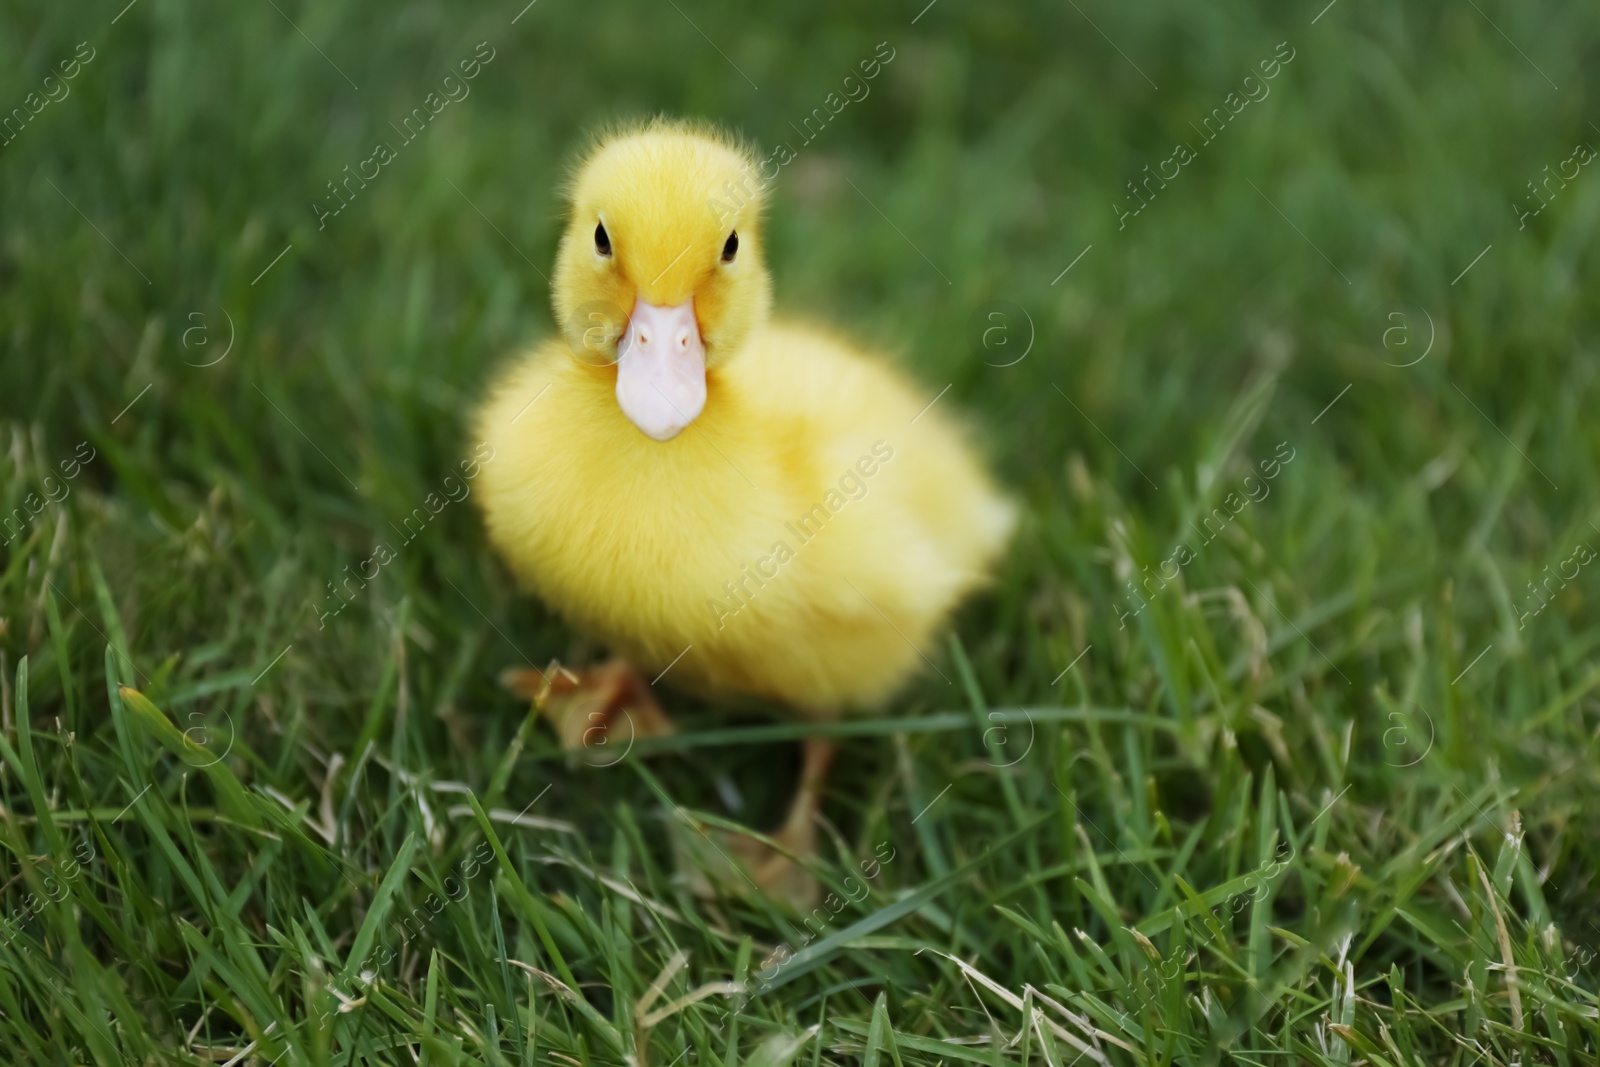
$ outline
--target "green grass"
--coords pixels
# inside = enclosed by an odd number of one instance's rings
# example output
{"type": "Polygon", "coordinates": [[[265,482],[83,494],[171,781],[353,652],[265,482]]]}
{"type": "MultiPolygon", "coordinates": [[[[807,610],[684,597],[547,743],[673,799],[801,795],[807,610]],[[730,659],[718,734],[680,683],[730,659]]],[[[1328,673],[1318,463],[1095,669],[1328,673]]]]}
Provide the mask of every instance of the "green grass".
{"type": "Polygon", "coordinates": [[[13,4],[0,18],[0,107],[19,106],[85,40],[94,59],[0,151],[1,506],[39,510],[0,553],[0,1048],[17,1064],[277,1063],[992,1064],[1589,1064],[1600,1049],[1596,603],[1600,574],[1578,548],[1600,544],[1595,401],[1600,176],[1587,166],[1520,230],[1513,203],[1599,133],[1600,12],[1575,4],[1208,4],[798,4],[741,15],[706,4],[317,4],[13,4]],[[967,413],[1027,517],[994,591],[965,607],[933,673],[850,731],[826,797],[821,880],[842,896],[825,924],[769,902],[691,894],[697,826],[775,824],[793,782],[797,729],[771,709],[668,702],[686,732],[657,751],[575,760],[493,681],[506,665],[588,662],[604,652],[511,589],[468,502],[451,502],[408,544],[394,530],[467,455],[466,414],[499,359],[551,332],[547,283],[565,165],[595,125],[659,110],[722,120],[771,150],[883,41],[895,58],[780,175],[769,215],[778,305],[898,353],[940,403],[967,413]],[[311,205],[486,40],[495,58],[321,231],[311,205]],[[1286,40],[1295,57],[1210,145],[1193,129],[1286,40]],[[1182,142],[1196,155],[1119,230],[1129,183],[1182,142]],[[385,542],[398,552],[353,602],[319,627],[327,590],[385,542]],[[1212,540],[1196,527],[1266,462],[1292,454],[1212,540]],[[1579,568],[1536,614],[1528,582],[1579,568]]]}

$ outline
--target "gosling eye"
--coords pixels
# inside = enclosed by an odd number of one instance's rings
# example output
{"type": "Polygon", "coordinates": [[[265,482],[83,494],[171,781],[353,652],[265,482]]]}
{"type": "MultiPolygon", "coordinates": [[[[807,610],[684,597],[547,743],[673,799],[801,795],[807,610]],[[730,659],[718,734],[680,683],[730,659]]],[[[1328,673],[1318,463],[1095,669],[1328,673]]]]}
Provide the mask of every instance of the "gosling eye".
{"type": "Polygon", "coordinates": [[[728,237],[723,247],[721,255],[721,260],[725,263],[732,262],[736,255],[738,249],[739,243],[737,232],[733,230],[728,237]]]}
{"type": "Polygon", "coordinates": [[[595,249],[598,255],[609,257],[613,254],[610,239],[602,222],[598,222],[594,233],[595,249]]]}

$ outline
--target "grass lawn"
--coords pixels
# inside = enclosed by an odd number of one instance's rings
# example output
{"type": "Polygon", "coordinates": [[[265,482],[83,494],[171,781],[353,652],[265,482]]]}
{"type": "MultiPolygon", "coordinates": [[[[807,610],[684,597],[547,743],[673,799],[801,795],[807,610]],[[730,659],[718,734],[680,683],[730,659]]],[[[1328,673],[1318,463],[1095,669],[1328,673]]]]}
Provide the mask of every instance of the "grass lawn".
{"type": "Polygon", "coordinates": [[[1600,218],[1600,12],[1590,3],[1032,3],[592,4],[26,2],[0,11],[0,183],[0,522],[0,1059],[13,1064],[1311,1064],[1590,1065],[1600,1053],[1600,618],[1597,367],[1600,218]],[[553,332],[548,285],[566,167],[598,125],[657,112],[709,117],[794,154],[773,186],[769,240],[778,306],[894,353],[944,406],[963,412],[1026,517],[993,590],[965,605],[924,678],[849,730],[825,798],[824,909],[805,917],[771,901],[690,892],[713,827],[775,825],[795,783],[799,727],[775,708],[666,699],[683,732],[655,749],[565,755],[546,725],[495,684],[506,666],[593,663],[604,651],[511,587],[460,479],[470,408],[501,360],[553,332]]]}

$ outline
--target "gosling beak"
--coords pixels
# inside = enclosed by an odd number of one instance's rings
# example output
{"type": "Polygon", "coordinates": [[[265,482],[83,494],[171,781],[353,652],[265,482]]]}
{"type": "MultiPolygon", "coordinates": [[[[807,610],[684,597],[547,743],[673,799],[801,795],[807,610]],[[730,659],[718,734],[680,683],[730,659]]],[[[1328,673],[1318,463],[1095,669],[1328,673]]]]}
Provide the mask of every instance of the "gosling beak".
{"type": "Polygon", "coordinates": [[[705,353],[691,299],[677,306],[656,306],[637,299],[618,349],[616,396],[623,413],[646,435],[660,442],[674,438],[700,414],[706,400],[705,353]]]}

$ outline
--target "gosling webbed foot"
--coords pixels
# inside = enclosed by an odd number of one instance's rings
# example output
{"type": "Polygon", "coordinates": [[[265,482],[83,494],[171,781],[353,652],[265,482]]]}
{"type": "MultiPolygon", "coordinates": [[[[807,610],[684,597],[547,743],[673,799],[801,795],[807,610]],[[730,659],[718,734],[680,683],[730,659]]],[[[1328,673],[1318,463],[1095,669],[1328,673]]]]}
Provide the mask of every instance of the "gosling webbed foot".
{"type": "Polygon", "coordinates": [[[535,704],[554,729],[564,748],[570,751],[616,745],[625,750],[634,740],[670,735],[676,729],[659,704],[643,675],[629,661],[614,659],[587,669],[574,671],[554,663],[543,672],[528,668],[512,668],[500,674],[501,685],[519,698],[535,704]]]}

